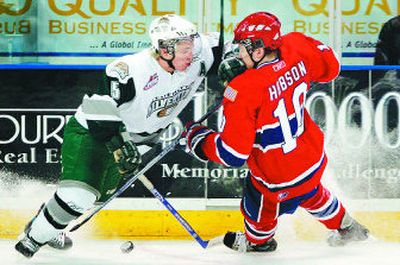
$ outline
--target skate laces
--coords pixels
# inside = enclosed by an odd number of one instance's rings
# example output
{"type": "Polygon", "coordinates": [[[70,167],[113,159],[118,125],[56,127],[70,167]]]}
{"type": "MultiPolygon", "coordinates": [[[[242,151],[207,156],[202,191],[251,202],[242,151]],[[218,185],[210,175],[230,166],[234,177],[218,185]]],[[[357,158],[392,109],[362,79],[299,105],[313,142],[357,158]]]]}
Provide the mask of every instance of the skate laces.
{"type": "Polygon", "coordinates": [[[69,237],[68,236],[66,232],[60,232],[57,236],[50,240],[47,244],[51,247],[55,249],[63,250],[67,250],[71,248],[73,246],[73,242],[71,238],[69,237]]]}
{"type": "Polygon", "coordinates": [[[54,238],[49,241],[49,244],[55,245],[61,248],[63,248],[65,244],[65,239],[66,235],[65,232],[62,232],[60,233],[54,238]]]}
{"type": "Polygon", "coordinates": [[[239,251],[240,252],[246,252],[247,250],[248,242],[244,233],[240,232],[236,232],[236,236],[232,246],[232,249],[235,249],[239,251]]]}

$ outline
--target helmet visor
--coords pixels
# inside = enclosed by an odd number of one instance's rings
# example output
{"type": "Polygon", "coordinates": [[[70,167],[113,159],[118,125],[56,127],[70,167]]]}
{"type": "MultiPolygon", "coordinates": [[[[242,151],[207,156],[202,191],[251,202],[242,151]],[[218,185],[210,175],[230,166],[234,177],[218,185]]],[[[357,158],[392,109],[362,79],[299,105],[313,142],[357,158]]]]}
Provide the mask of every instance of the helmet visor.
{"type": "Polygon", "coordinates": [[[161,40],[157,41],[159,42],[159,48],[163,48],[167,49],[173,47],[175,47],[176,44],[183,41],[191,41],[193,42],[195,38],[199,37],[199,35],[200,34],[197,33],[187,36],[176,38],[164,40],[159,39],[161,40]]]}

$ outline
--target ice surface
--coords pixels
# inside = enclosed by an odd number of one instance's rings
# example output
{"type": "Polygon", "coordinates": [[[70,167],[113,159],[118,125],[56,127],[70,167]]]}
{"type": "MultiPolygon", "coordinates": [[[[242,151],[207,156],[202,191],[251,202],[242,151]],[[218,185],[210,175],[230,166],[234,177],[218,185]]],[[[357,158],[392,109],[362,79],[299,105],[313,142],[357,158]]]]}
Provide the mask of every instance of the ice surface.
{"type": "Polygon", "coordinates": [[[337,265],[345,264],[358,265],[400,265],[400,244],[383,242],[372,240],[365,242],[352,244],[345,247],[331,248],[324,242],[307,242],[303,241],[279,242],[278,250],[273,253],[237,253],[221,245],[204,250],[194,241],[157,241],[133,240],[135,247],[133,251],[124,255],[120,250],[120,245],[125,241],[121,240],[104,240],[98,241],[76,240],[73,248],[67,251],[56,251],[44,246],[32,259],[28,260],[16,253],[13,248],[15,241],[9,240],[0,240],[1,265],[26,265],[30,264],[39,265],[110,265],[123,264],[160,265],[164,264],[173,265],[205,265],[209,264],[228,265],[337,265]]]}
{"type": "MultiPolygon", "coordinates": [[[[400,265],[400,243],[391,243],[374,240],[349,245],[345,247],[331,248],[323,241],[304,241],[296,237],[292,222],[296,216],[281,216],[277,234],[278,248],[276,252],[267,254],[263,253],[237,253],[221,245],[204,250],[193,240],[189,241],[174,240],[164,241],[133,240],[136,249],[126,255],[120,251],[120,245],[126,240],[89,240],[85,238],[80,238],[74,233],[74,247],[66,252],[53,250],[48,247],[44,247],[31,259],[24,258],[14,250],[15,240],[0,240],[0,265],[80,265],[121,265],[125,264],[152,265],[206,265],[210,264],[223,265],[340,265],[400,265]]],[[[6,209],[11,205],[18,208],[37,209],[41,203],[49,198],[55,187],[51,186],[45,186],[35,181],[21,182],[24,189],[19,189],[16,184],[6,181],[3,184],[0,180],[0,192],[4,198],[0,198],[0,206],[6,209]],[[10,204],[6,199],[10,195],[20,198],[20,202],[10,204]]],[[[316,221],[313,225],[317,225],[316,221]]]]}

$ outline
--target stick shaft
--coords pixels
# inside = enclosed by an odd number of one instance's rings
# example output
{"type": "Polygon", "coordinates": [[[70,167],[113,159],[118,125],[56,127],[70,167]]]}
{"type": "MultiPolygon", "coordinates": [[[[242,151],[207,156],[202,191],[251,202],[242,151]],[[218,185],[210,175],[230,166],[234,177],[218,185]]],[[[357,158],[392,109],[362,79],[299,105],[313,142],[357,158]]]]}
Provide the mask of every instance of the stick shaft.
{"type": "Polygon", "coordinates": [[[150,181],[146,176],[143,175],[139,177],[139,179],[144,185],[166,208],[175,218],[183,227],[203,248],[207,248],[208,245],[208,241],[203,240],[191,226],[179,213],[159,192],[150,181]]]}

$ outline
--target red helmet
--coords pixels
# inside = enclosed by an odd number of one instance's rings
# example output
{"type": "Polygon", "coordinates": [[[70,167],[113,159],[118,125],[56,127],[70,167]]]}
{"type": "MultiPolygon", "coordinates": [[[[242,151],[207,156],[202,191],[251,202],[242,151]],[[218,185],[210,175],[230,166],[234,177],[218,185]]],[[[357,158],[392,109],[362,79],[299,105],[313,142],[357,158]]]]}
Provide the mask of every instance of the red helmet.
{"type": "Polygon", "coordinates": [[[237,26],[234,31],[234,43],[241,43],[245,45],[247,49],[251,48],[252,51],[256,48],[263,47],[269,50],[274,50],[280,47],[282,43],[282,40],[280,30],[281,24],[277,16],[267,12],[257,12],[248,16],[240,22],[237,26]]]}

